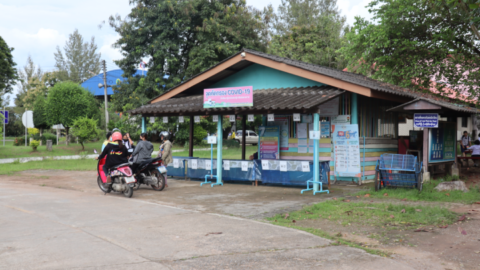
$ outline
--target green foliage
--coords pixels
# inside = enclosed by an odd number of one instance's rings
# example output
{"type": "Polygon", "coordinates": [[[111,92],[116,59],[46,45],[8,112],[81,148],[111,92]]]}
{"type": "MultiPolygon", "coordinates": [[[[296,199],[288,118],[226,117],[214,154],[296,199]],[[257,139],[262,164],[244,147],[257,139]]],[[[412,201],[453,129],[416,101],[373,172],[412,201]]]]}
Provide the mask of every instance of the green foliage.
{"type": "Polygon", "coordinates": [[[406,0],[402,1],[386,0],[374,0],[367,6],[373,15],[374,24],[361,18],[357,18],[353,28],[347,35],[345,45],[340,51],[349,63],[349,71],[364,74],[376,79],[404,87],[413,87],[421,91],[427,91],[433,86],[443,93],[447,87],[463,94],[470,94],[472,98],[477,98],[477,86],[480,79],[477,62],[480,55],[480,38],[472,32],[470,21],[459,6],[446,7],[444,1],[424,0],[406,0]],[[442,82],[432,86],[432,80],[442,82]]]}
{"type": "Polygon", "coordinates": [[[62,81],[71,81],[79,83],[84,79],[91,77],[91,73],[96,74],[100,73],[100,60],[101,54],[97,52],[97,46],[95,43],[95,38],[92,36],[90,43],[84,41],[82,36],[76,28],[73,33],[69,35],[69,38],[64,47],[65,55],[57,45],[57,52],[54,53],[55,59],[55,66],[59,72],[58,78],[62,81]]]}
{"type": "Polygon", "coordinates": [[[43,133],[42,136],[38,136],[38,138],[33,137],[35,138],[34,139],[42,141],[42,144],[46,145],[46,141],[48,140],[52,140],[52,143],[55,144],[56,140],[56,135],[51,133],[43,133]]]}
{"type": "MultiPolygon", "coordinates": [[[[246,6],[245,0],[210,1],[206,0],[179,1],[159,0],[131,0],[133,7],[129,15],[122,19],[119,15],[110,17],[110,24],[120,36],[114,46],[121,50],[125,58],[116,62],[125,72],[126,77],[133,82],[130,89],[121,87],[117,91],[125,91],[122,100],[137,98],[132,93],[144,91],[147,98],[151,98],[176,85],[188,78],[225,59],[244,47],[265,51],[268,41],[268,22],[271,18],[271,8],[262,12],[246,6]],[[133,75],[136,71],[139,62],[146,57],[150,58],[147,64],[149,71],[142,83],[139,78],[133,79],[133,75]],[[143,90],[137,91],[138,86],[143,90]]],[[[130,105],[119,102],[117,106],[132,108],[137,105],[130,105]]],[[[139,94],[139,101],[146,97],[139,94]]]]}
{"type": "Polygon", "coordinates": [[[31,148],[32,146],[33,151],[36,151],[38,146],[40,145],[40,142],[36,140],[32,140],[30,143],[31,148]]]}
{"type": "Polygon", "coordinates": [[[77,84],[72,82],[60,82],[50,89],[47,100],[47,117],[49,124],[53,125],[57,124],[61,124],[65,127],[68,137],[70,127],[73,127],[74,121],[80,117],[86,117],[91,118],[99,112],[96,101],[90,92],[86,90],[77,84]]]}
{"type": "Polygon", "coordinates": [[[16,137],[14,140],[14,146],[24,146],[25,144],[25,138],[23,137],[16,137]]]}
{"type": "Polygon", "coordinates": [[[84,150],[84,142],[98,138],[97,121],[98,120],[91,119],[87,117],[78,117],[74,122],[72,126],[73,130],[73,135],[78,138],[79,143],[82,145],[82,150],[84,150]]]}
{"type": "Polygon", "coordinates": [[[118,128],[121,132],[122,134],[129,133],[132,140],[135,141],[139,140],[140,132],[141,134],[141,117],[129,117],[128,113],[123,115],[123,116],[116,121],[111,121],[110,120],[108,129],[113,130],[114,128],[118,128]]]}
{"type": "Polygon", "coordinates": [[[35,128],[28,128],[27,131],[28,134],[32,136],[39,134],[39,129],[35,128]]]}
{"type": "Polygon", "coordinates": [[[222,141],[223,147],[232,148],[239,148],[240,146],[239,142],[236,140],[224,140],[222,141]]]}
{"type": "Polygon", "coordinates": [[[43,95],[39,95],[36,100],[34,104],[33,113],[33,120],[36,127],[40,129],[46,129],[50,127],[47,120],[46,115],[46,110],[47,110],[45,97],[43,95]]]}
{"type": "Polygon", "coordinates": [[[12,52],[13,48],[8,47],[8,45],[0,35],[0,91],[2,94],[0,97],[0,105],[2,105],[4,101],[3,98],[3,94],[11,93],[13,89],[12,86],[16,84],[16,80],[18,79],[17,72],[16,67],[15,69],[16,64],[13,60],[12,52]]]}

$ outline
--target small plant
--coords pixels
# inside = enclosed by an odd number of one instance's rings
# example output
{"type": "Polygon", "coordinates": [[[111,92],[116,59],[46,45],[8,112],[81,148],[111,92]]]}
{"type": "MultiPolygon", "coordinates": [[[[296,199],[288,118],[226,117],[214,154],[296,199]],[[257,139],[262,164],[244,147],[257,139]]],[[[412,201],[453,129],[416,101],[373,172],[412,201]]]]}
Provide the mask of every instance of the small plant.
{"type": "Polygon", "coordinates": [[[24,146],[25,144],[25,138],[23,137],[16,137],[14,141],[14,146],[24,146]]]}
{"type": "Polygon", "coordinates": [[[28,128],[28,134],[33,136],[39,134],[39,129],[35,128],[28,128]]]}
{"type": "Polygon", "coordinates": [[[37,148],[40,144],[40,142],[36,140],[32,140],[30,144],[31,148],[32,146],[33,151],[37,151],[37,148]]]}
{"type": "Polygon", "coordinates": [[[20,159],[15,159],[12,164],[20,164],[20,159]]]}
{"type": "Polygon", "coordinates": [[[87,151],[83,151],[79,153],[80,157],[80,159],[84,160],[87,159],[88,153],[87,151]]]}

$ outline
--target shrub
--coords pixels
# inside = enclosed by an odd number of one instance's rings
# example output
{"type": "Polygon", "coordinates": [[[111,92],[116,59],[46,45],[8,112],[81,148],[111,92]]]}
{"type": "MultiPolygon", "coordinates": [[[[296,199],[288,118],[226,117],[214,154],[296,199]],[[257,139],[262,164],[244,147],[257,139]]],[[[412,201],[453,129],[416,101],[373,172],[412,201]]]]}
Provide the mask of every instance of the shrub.
{"type": "Polygon", "coordinates": [[[28,134],[33,136],[39,134],[39,129],[35,128],[28,128],[28,134]]]}
{"type": "Polygon", "coordinates": [[[38,146],[40,145],[40,142],[36,140],[32,140],[30,144],[31,148],[32,146],[33,151],[36,151],[38,146]]]}
{"type": "Polygon", "coordinates": [[[14,146],[24,146],[25,144],[25,138],[23,137],[16,137],[14,141],[14,146]]]}
{"type": "Polygon", "coordinates": [[[39,138],[41,139],[43,144],[46,144],[47,139],[48,140],[52,140],[52,143],[55,143],[56,142],[56,138],[57,138],[55,134],[49,133],[45,133],[39,138]]]}

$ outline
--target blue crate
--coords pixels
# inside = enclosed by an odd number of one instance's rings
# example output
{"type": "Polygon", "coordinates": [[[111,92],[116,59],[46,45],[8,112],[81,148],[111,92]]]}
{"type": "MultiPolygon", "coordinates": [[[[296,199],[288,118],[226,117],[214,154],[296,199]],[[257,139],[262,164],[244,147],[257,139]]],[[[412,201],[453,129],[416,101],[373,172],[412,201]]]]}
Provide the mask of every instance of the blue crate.
{"type": "Polygon", "coordinates": [[[417,157],[412,155],[392,154],[384,154],[380,156],[379,163],[379,169],[382,170],[395,170],[410,171],[415,172],[416,170],[417,161],[417,157]]]}
{"type": "Polygon", "coordinates": [[[383,154],[377,162],[376,170],[378,174],[379,178],[376,184],[377,185],[376,189],[384,187],[404,187],[417,188],[421,191],[421,179],[420,182],[422,163],[417,161],[416,157],[412,155],[388,154],[383,154]]]}

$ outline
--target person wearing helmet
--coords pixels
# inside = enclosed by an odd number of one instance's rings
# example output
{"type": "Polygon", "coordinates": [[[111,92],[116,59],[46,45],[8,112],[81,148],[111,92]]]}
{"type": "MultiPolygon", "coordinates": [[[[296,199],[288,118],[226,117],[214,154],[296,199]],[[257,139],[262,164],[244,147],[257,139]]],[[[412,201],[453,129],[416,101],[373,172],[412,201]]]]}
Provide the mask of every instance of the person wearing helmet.
{"type": "Polygon", "coordinates": [[[114,132],[112,135],[112,142],[107,145],[97,159],[102,159],[106,156],[105,164],[103,167],[104,172],[107,177],[107,185],[111,184],[111,178],[109,174],[109,169],[114,166],[124,163],[127,163],[129,154],[127,148],[123,144],[123,140],[121,132],[114,132]]]}

